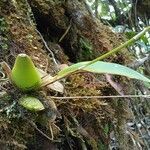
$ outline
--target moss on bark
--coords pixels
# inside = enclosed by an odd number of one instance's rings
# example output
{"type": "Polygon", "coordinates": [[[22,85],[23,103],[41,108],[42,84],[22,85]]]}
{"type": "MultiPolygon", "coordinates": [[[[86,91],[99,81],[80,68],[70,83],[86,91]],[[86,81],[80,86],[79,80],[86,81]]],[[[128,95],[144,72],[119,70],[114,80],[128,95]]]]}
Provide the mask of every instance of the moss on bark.
{"type": "MultiPolygon", "coordinates": [[[[0,2],[0,11],[1,17],[0,21],[4,25],[0,27],[2,42],[4,45],[1,57],[1,61],[5,60],[11,67],[18,53],[25,53],[31,56],[34,62],[37,67],[53,74],[56,70],[55,66],[50,56],[49,58],[50,52],[45,47],[37,31],[38,30],[41,32],[45,40],[54,54],[58,61],[68,63],[67,56],[71,62],[75,62],[78,60],[84,60],[91,59],[110,50],[118,45],[122,40],[119,36],[113,33],[109,28],[90,16],[82,2],[77,0],[73,1],[32,0],[32,1],[23,0],[3,1],[0,2]],[[90,48],[90,53],[92,53],[92,57],[85,54],[83,50],[90,48]]],[[[123,130],[125,121],[119,123],[119,119],[124,115],[124,111],[128,106],[126,102],[120,105],[120,102],[113,103],[112,101],[107,101],[108,105],[104,106],[106,100],[96,99],[87,100],[85,99],[72,99],[64,101],[60,100],[54,100],[55,103],[61,116],[52,123],[50,118],[41,114],[32,114],[23,109],[17,104],[17,100],[24,94],[19,91],[8,82],[6,78],[0,85],[3,87],[0,90],[2,92],[6,92],[9,98],[3,96],[8,100],[2,100],[0,110],[1,115],[0,128],[1,135],[0,140],[0,146],[3,146],[7,149],[24,149],[28,146],[28,149],[48,149],[48,147],[67,149],[81,149],[85,148],[90,149],[97,149],[100,147],[107,149],[110,139],[109,134],[112,130],[111,126],[114,118],[118,120],[117,126],[122,128],[123,130]],[[44,136],[43,133],[47,133],[50,138],[52,128],[54,136],[54,142],[44,136]],[[10,117],[8,116],[7,111],[9,112],[10,117]],[[38,129],[43,132],[42,135],[38,129]],[[59,139],[61,143],[57,141],[59,139]]],[[[96,83],[96,76],[88,73],[73,75],[66,79],[65,85],[65,93],[61,96],[92,95],[106,95],[116,94],[116,91],[105,81],[104,76],[100,76],[101,80],[101,83],[96,83]]],[[[46,89],[42,89],[36,93],[31,93],[31,95],[36,95],[44,101],[52,101],[47,97],[55,95],[56,96],[61,94],[51,91],[47,91],[46,89]]],[[[112,57],[108,60],[124,64],[129,60],[128,55],[123,52],[112,57]]]]}

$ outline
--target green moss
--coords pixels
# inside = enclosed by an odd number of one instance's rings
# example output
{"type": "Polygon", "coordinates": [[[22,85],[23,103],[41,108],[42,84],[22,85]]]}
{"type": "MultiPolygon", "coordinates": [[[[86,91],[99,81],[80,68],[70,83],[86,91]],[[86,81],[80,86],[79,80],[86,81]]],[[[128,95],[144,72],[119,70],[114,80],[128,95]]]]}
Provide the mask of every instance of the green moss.
{"type": "Polygon", "coordinates": [[[8,32],[8,26],[4,18],[2,17],[0,17],[0,48],[2,51],[3,52],[0,51],[0,57],[3,58],[5,57],[8,52],[9,45],[8,44],[8,37],[6,35],[8,32]]]}
{"type": "Polygon", "coordinates": [[[7,23],[6,23],[4,18],[2,17],[0,17],[0,31],[4,33],[7,32],[7,23]]]}
{"type": "Polygon", "coordinates": [[[91,43],[85,38],[80,38],[79,42],[80,44],[81,50],[82,48],[80,59],[79,57],[80,62],[82,60],[83,61],[84,60],[88,60],[93,58],[93,48],[91,43]]]}
{"type": "Polygon", "coordinates": [[[102,143],[101,140],[99,140],[98,145],[98,150],[108,150],[108,146],[107,148],[106,144],[102,143]]]}

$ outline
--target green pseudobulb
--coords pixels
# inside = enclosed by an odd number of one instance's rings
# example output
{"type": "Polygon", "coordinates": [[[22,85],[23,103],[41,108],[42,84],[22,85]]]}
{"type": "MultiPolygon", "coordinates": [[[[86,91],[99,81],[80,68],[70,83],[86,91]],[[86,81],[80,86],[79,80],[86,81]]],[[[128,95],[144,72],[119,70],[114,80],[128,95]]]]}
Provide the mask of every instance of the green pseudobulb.
{"type": "Polygon", "coordinates": [[[34,90],[38,88],[39,87],[41,83],[41,79],[39,74],[31,59],[28,55],[24,54],[19,54],[16,59],[15,62],[15,63],[12,70],[11,79],[14,84],[20,89],[24,91],[34,90]]]}
{"type": "Polygon", "coordinates": [[[34,97],[29,96],[25,96],[21,98],[20,98],[18,102],[19,102],[19,104],[25,108],[25,109],[36,112],[39,111],[44,110],[44,108],[43,104],[39,101],[40,100],[34,97]]]}

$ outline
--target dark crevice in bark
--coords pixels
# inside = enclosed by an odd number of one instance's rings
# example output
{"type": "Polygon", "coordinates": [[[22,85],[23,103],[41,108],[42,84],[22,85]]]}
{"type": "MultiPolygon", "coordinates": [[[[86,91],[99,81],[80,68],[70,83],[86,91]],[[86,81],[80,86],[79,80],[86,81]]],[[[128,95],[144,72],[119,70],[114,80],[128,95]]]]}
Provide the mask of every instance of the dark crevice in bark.
{"type": "MultiPolygon", "coordinates": [[[[59,40],[63,35],[66,32],[67,28],[62,28],[58,27],[56,21],[55,23],[55,18],[52,17],[50,13],[48,15],[42,14],[36,7],[35,9],[32,5],[32,9],[35,19],[37,28],[41,33],[44,37],[44,38],[47,42],[48,43],[52,42],[61,47],[62,51],[69,57],[69,61],[72,62],[77,62],[78,54],[77,50],[78,52],[79,47],[76,41],[74,44],[75,38],[77,38],[77,34],[75,30],[75,26],[74,28],[72,25],[68,32],[59,44],[59,40]]],[[[57,54],[55,49],[52,49],[52,50],[57,58],[57,54]]],[[[68,27],[70,24],[70,22],[68,22],[68,27]]],[[[50,47],[52,46],[50,45],[49,45],[50,47]]],[[[67,19],[67,16],[66,17],[67,19]]]]}
{"type": "Polygon", "coordinates": [[[48,38],[48,40],[52,41],[56,38],[59,39],[64,32],[64,29],[63,29],[56,27],[53,19],[50,15],[51,14],[45,15],[44,15],[38,11],[38,9],[32,7],[32,10],[36,21],[37,29],[44,35],[45,35],[46,38],[48,38]]]}

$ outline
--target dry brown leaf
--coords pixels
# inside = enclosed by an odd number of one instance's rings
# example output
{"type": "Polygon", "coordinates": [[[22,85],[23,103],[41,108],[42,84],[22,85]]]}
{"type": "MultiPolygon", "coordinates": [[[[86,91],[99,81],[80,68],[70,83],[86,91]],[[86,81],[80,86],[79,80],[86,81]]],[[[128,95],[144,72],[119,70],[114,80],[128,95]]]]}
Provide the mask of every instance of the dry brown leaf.
{"type": "MultiPolygon", "coordinates": [[[[61,93],[63,93],[64,90],[64,86],[58,81],[54,82],[54,83],[47,85],[48,90],[49,89],[51,89],[61,93]]],[[[50,74],[48,74],[42,70],[40,69],[38,69],[38,70],[43,81],[44,83],[46,81],[47,82],[53,78],[50,74]]]]}

